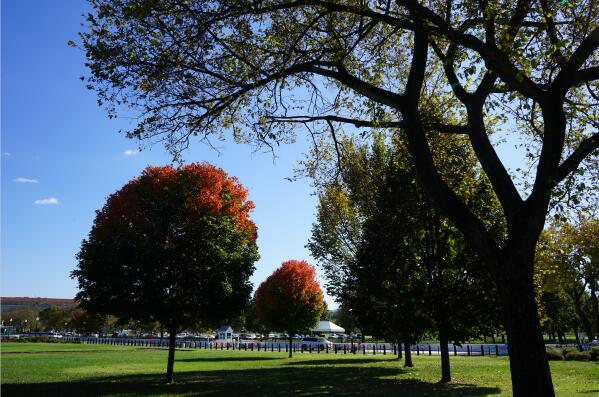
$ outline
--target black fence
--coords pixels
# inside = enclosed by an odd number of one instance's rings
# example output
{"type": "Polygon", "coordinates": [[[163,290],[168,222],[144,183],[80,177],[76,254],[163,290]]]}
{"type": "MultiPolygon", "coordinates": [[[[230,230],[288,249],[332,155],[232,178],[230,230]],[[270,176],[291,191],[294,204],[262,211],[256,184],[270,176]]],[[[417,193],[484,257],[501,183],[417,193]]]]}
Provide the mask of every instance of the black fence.
{"type": "MultiPolygon", "coordinates": [[[[385,355],[390,354],[397,355],[401,345],[388,343],[338,343],[323,345],[302,344],[301,342],[295,342],[290,345],[294,352],[323,354],[370,354],[375,355],[380,354],[385,355]]],[[[176,348],[202,349],[209,350],[231,350],[275,352],[288,352],[290,347],[289,342],[271,342],[241,341],[225,342],[188,340],[176,340],[176,348]]],[[[89,344],[129,346],[156,348],[164,348],[169,347],[169,339],[106,338],[84,337],[64,337],[63,340],[89,344]]],[[[507,344],[449,344],[449,352],[455,356],[508,356],[507,344]]],[[[416,344],[411,346],[412,354],[417,355],[440,355],[440,344],[416,344]]]]}

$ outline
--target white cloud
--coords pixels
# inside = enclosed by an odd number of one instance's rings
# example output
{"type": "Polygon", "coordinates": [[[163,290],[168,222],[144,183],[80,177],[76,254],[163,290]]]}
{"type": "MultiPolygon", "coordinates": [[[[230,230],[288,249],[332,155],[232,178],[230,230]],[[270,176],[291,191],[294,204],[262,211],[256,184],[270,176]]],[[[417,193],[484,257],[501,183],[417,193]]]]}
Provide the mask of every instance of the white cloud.
{"type": "Polygon", "coordinates": [[[8,157],[12,156],[11,155],[11,153],[9,152],[3,152],[3,156],[8,157]]]}
{"type": "Polygon", "coordinates": [[[58,199],[53,197],[49,197],[51,198],[39,199],[34,201],[34,204],[39,205],[58,205],[59,203],[58,199]]]}
{"type": "Polygon", "coordinates": [[[13,179],[14,182],[19,183],[29,184],[30,183],[37,184],[38,182],[38,180],[37,179],[33,179],[21,177],[20,177],[13,179]]]}
{"type": "Polygon", "coordinates": [[[124,155],[129,156],[134,156],[138,154],[140,152],[137,150],[129,149],[124,151],[124,155]]]}

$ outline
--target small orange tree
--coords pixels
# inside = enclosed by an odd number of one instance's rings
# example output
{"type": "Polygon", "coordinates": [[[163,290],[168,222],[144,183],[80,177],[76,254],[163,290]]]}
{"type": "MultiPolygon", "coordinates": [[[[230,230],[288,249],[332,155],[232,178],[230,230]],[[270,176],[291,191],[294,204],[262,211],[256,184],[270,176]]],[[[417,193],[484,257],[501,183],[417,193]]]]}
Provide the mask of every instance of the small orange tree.
{"type": "Polygon", "coordinates": [[[289,336],[289,357],[292,357],[292,336],[297,333],[306,331],[313,327],[319,319],[324,307],[323,293],[316,279],[316,269],[305,261],[290,260],[285,262],[268,277],[258,288],[255,295],[256,313],[260,321],[266,326],[275,330],[285,330],[289,336]]]}
{"type": "Polygon", "coordinates": [[[248,218],[254,204],[247,199],[247,191],[234,177],[230,177],[221,169],[206,163],[194,163],[179,168],[167,167],[149,167],[138,177],[110,196],[102,209],[98,211],[88,238],[84,240],[77,256],[78,266],[72,273],[80,289],[77,298],[82,308],[94,313],[115,315],[125,320],[158,321],[168,329],[170,340],[166,379],[167,383],[173,383],[174,350],[176,333],[199,322],[206,325],[214,325],[237,314],[246,304],[252,289],[249,279],[254,270],[253,264],[259,257],[256,244],[256,225],[248,218]]]}

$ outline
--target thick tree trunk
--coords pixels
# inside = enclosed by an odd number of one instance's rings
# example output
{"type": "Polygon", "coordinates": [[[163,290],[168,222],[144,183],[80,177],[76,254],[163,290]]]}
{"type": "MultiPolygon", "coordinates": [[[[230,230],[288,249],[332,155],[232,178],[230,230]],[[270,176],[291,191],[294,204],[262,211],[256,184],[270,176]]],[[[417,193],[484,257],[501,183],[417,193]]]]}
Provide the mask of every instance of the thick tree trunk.
{"type": "Polygon", "coordinates": [[[397,360],[401,360],[402,358],[402,343],[398,341],[397,344],[397,360]]]}
{"type": "Polygon", "coordinates": [[[548,397],[554,397],[554,393],[551,376],[535,300],[532,276],[532,271],[528,272],[524,269],[532,269],[532,263],[526,264],[505,263],[505,275],[498,285],[502,303],[504,323],[508,339],[508,346],[513,392],[513,397],[527,397],[531,396],[548,397]]]}
{"type": "Polygon", "coordinates": [[[440,327],[439,333],[441,360],[442,377],[441,378],[440,383],[447,383],[451,381],[450,364],[449,352],[448,345],[448,337],[446,329],[442,329],[445,327],[440,327]]]}
{"type": "Polygon", "coordinates": [[[170,384],[174,382],[173,374],[174,366],[174,359],[176,340],[176,329],[171,327],[169,330],[169,351],[167,365],[167,369],[165,383],[170,384]]]}
{"type": "Polygon", "coordinates": [[[404,368],[405,367],[413,367],[411,352],[410,345],[408,342],[404,342],[405,358],[404,368]]]}
{"type": "Polygon", "coordinates": [[[292,343],[293,345],[292,341],[292,337],[293,336],[289,335],[289,353],[288,357],[291,358],[292,358],[292,348],[293,350],[292,343]]]}

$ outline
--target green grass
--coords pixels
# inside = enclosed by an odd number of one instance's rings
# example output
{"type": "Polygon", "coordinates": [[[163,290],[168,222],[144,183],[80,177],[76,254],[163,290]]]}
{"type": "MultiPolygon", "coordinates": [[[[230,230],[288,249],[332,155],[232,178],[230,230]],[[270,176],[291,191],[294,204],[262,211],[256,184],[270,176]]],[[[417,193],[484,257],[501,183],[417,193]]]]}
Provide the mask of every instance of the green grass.
{"type": "MultiPolygon", "coordinates": [[[[450,385],[440,385],[436,383],[440,376],[439,356],[414,356],[415,369],[404,369],[399,361],[388,355],[299,354],[288,360],[284,353],[177,349],[176,353],[174,385],[162,385],[168,351],[162,349],[93,345],[2,343],[1,364],[2,396],[118,396],[141,395],[196,396],[307,396],[328,395],[357,396],[362,395],[439,396],[511,396],[508,362],[507,358],[485,357],[451,357],[453,381],[450,385]]],[[[557,396],[599,396],[599,364],[591,362],[550,362],[557,396]]]]}

